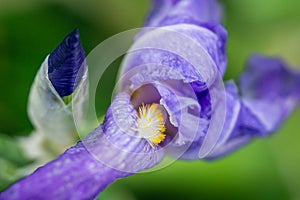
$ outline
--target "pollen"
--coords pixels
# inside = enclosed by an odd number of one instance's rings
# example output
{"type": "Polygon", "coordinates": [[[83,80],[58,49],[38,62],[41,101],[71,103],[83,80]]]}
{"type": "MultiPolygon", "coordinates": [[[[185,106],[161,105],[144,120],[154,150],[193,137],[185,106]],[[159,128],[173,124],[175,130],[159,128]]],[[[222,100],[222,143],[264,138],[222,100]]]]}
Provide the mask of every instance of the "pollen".
{"type": "Polygon", "coordinates": [[[151,104],[144,105],[144,104],[140,107],[139,108],[138,112],[137,127],[138,135],[142,138],[146,139],[147,141],[151,146],[153,148],[164,140],[166,136],[164,132],[165,132],[166,129],[164,124],[165,122],[163,112],[159,107],[159,105],[154,103],[154,104],[149,105],[151,104]]]}

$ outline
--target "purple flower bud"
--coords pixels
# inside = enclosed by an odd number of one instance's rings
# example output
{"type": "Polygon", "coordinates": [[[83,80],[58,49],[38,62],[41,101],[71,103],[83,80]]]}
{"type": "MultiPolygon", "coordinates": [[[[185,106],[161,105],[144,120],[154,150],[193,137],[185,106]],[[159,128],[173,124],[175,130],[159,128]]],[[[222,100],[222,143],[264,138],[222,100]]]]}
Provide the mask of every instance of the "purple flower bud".
{"type": "Polygon", "coordinates": [[[76,29],[66,37],[62,42],[50,55],[48,61],[48,75],[51,82],[58,93],[62,97],[66,96],[71,95],[76,88],[82,77],[85,71],[86,66],[84,62],[85,62],[85,53],[80,41],[80,38],[78,29],[76,29]]]}

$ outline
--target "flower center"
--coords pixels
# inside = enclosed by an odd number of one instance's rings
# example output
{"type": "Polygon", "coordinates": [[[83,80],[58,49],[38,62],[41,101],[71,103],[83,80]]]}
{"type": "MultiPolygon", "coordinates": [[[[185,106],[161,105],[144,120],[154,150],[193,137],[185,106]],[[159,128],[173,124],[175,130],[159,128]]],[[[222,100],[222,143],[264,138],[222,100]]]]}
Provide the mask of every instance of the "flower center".
{"type": "Polygon", "coordinates": [[[164,124],[165,122],[164,118],[163,111],[160,109],[158,104],[154,103],[155,104],[149,104],[140,106],[139,109],[138,117],[137,122],[137,127],[138,135],[142,138],[146,139],[151,146],[153,148],[164,140],[166,135],[164,133],[166,129],[164,124]]]}

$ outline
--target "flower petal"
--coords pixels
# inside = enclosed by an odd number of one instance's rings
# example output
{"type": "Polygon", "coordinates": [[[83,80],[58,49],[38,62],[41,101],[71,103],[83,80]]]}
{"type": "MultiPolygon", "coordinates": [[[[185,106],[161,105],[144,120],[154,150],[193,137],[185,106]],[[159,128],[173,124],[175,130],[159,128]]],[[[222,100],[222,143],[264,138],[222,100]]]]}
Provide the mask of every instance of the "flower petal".
{"type": "Polygon", "coordinates": [[[0,194],[0,200],[27,199],[93,199],[110,184],[119,178],[125,177],[142,170],[152,167],[161,161],[164,155],[163,151],[154,149],[144,140],[136,137],[130,133],[131,129],[127,127],[135,119],[133,113],[136,112],[131,104],[129,95],[121,93],[116,97],[109,110],[104,123],[75,146],[69,149],[63,154],[55,160],[37,170],[32,174],[16,183],[0,194]]]}
{"type": "MultiPolygon", "coordinates": [[[[237,89],[233,82],[228,82],[225,84],[226,100],[226,105],[225,109],[226,109],[225,121],[223,126],[222,131],[217,140],[213,140],[208,146],[213,147],[209,154],[219,148],[225,142],[226,142],[232,131],[236,123],[237,118],[240,110],[240,103],[237,95],[237,89]]],[[[190,145],[186,152],[182,155],[181,159],[193,160],[198,159],[203,157],[199,154],[201,150],[203,142],[208,135],[206,135],[211,133],[208,132],[208,127],[210,123],[211,118],[210,101],[210,95],[208,91],[206,91],[197,94],[200,105],[204,108],[204,112],[201,112],[200,117],[206,121],[206,126],[203,127],[203,133],[200,137],[196,137],[194,141],[190,145]]],[[[221,107],[216,107],[215,113],[220,113],[217,109],[224,109],[221,107]]]]}
{"type": "MultiPolygon", "coordinates": [[[[222,9],[218,2],[214,0],[182,0],[184,1],[168,0],[163,1],[157,0],[153,0],[153,8],[148,17],[145,24],[145,27],[168,27],[172,25],[176,25],[191,24],[212,31],[216,36],[216,40],[212,42],[209,37],[205,34],[199,34],[199,36],[206,37],[201,40],[203,41],[197,41],[204,47],[214,60],[217,66],[220,70],[223,75],[225,71],[227,64],[226,48],[227,40],[227,32],[220,23],[222,14],[222,9]]],[[[139,38],[145,32],[147,32],[147,30],[141,32],[137,38],[139,38]]],[[[197,37],[193,38],[197,40],[197,37]]]]}
{"type": "MultiPolygon", "coordinates": [[[[135,80],[130,80],[133,84],[138,85],[136,81],[139,81],[139,87],[143,81],[143,83],[159,80],[174,80],[182,79],[186,82],[202,81],[202,82],[206,81],[206,84],[212,84],[218,73],[223,74],[225,70],[227,61],[226,60],[225,51],[220,54],[220,46],[219,37],[211,31],[205,28],[189,24],[181,24],[159,28],[152,28],[145,34],[137,39],[131,48],[129,52],[122,63],[120,75],[125,75],[128,73],[134,74],[135,80]]],[[[126,84],[124,81],[122,84],[126,84]]]]}
{"type": "Polygon", "coordinates": [[[109,184],[119,178],[130,175],[127,173],[121,172],[108,167],[92,157],[81,142],[69,149],[62,155],[58,158],[50,163],[38,169],[31,175],[21,180],[2,193],[0,195],[0,200],[29,199],[92,199],[96,197],[100,191],[102,191],[109,184]]]}
{"type": "Polygon", "coordinates": [[[168,112],[170,116],[170,121],[172,125],[178,128],[178,134],[174,140],[168,145],[177,147],[193,141],[195,137],[199,137],[203,135],[203,130],[207,125],[207,121],[199,118],[200,114],[200,107],[196,97],[192,89],[189,84],[185,84],[181,82],[177,83],[155,82],[153,85],[158,91],[161,97],[160,104],[164,106],[168,112]]]}
{"type": "Polygon", "coordinates": [[[265,57],[259,55],[255,55],[250,58],[246,71],[242,75],[240,80],[241,94],[240,101],[241,107],[234,128],[226,130],[227,134],[230,133],[229,137],[215,148],[207,157],[207,159],[214,159],[225,155],[235,150],[251,140],[255,137],[263,137],[272,133],[281,126],[284,121],[299,104],[300,100],[300,72],[290,70],[286,64],[279,58],[265,57]]]}
{"type": "Polygon", "coordinates": [[[136,124],[137,116],[137,112],[131,102],[129,94],[123,93],[119,93],[115,98],[107,112],[107,114],[103,124],[103,130],[105,139],[99,144],[93,145],[89,149],[90,143],[86,144],[87,148],[96,156],[96,158],[110,166],[119,170],[134,173],[151,167],[160,162],[164,155],[163,149],[153,149],[146,140],[137,136],[134,128],[136,124]],[[107,153],[103,155],[102,149],[106,149],[107,153]],[[111,156],[106,156],[111,154],[111,156]]]}
{"type": "Polygon", "coordinates": [[[214,0],[181,0],[183,1],[175,0],[163,0],[165,1],[157,0],[153,0],[153,7],[146,21],[145,26],[153,27],[160,26],[170,25],[171,24],[188,23],[192,22],[197,23],[203,23],[220,22],[222,13],[222,10],[219,4],[214,0]]]}
{"type": "Polygon", "coordinates": [[[263,127],[257,129],[257,131],[263,136],[273,131],[280,126],[284,119],[292,112],[299,102],[300,96],[300,71],[292,71],[283,60],[275,57],[265,57],[258,55],[254,55],[249,60],[247,69],[240,79],[240,84],[243,103],[259,121],[263,127]]]}

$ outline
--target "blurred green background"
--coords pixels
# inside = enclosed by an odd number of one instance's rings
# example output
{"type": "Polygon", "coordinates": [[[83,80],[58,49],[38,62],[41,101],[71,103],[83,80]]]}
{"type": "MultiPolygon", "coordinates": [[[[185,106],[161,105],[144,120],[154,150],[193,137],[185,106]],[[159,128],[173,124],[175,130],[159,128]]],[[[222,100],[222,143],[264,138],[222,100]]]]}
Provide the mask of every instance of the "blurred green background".
{"type": "MultiPolygon", "coordinates": [[[[0,0],[0,88],[1,92],[0,105],[0,133],[13,138],[30,134],[32,127],[27,116],[26,109],[27,99],[30,87],[36,73],[47,54],[51,52],[61,41],[64,37],[76,27],[80,30],[82,43],[87,53],[102,41],[112,35],[132,28],[141,27],[146,14],[150,7],[150,2],[145,0],[88,0],[84,1],[74,0],[47,0],[43,1],[33,0],[20,1],[14,0],[0,0]]],[[[300,141],[299,126],[300,112],[299,108],[277,133],[264,140],[256,140],[249,145],[231,155],[218,161],[208,162],[199,161],[191,162],[178,161],[164,169],[156,172],[139,174],[119,181],[112,185],[103,194],[102,199],[136,199],[140,200],[157,199],[184,199],[188,200],[209,199],[300,199],[300,141]]],[[[249,54],[256,52],[271,55],[280,55],[295,67],[300,66],[300,0],[224,0],[225,17],[224,24],[229,33],[228,53],[229,63],[226,79],[236,78],[241,71],[249,54]]],[[[116,73],[120,62],[116,61],[108,70],[100,83],[105,85],[106,90],[102,90],[97,93],[97,98],[102,100],[97,106],[99,115],[104,114],[110,102],[111,92],[114,85],[116,73]]],[[[14,143],[6,143],[0,142],[0,157],[5,157],[5,148],[12,148],[14,143]]],[[[9,168],[0,160],[0,170],[9,176],[9,168]]],[[[1,182],[0,176],[0,188],[6,187],[7,182],[1,182]]]]}

